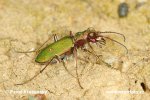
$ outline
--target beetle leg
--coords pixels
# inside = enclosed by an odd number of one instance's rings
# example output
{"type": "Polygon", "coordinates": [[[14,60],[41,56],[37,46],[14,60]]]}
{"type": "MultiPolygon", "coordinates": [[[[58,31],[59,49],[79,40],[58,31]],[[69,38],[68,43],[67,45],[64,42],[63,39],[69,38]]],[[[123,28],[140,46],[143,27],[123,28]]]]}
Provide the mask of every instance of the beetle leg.
{"type": "MultiPolygon", "coordinates": [[[[91,54],[95,57],[99,59],[99,58],[103,56],[101,55],[97,55],[85,48],[83,49],[82,50],[91,54]]],[[[100,61],[104,64],[110,68],[117,70],[114,68],[108,63],[101,59],[98,61],[100,61]]],[[[99,64],[99,62],[97,62],[95,63],[99,64]]]]}
{"type": "Polygon", "coordinates": [[[105,45],[106,44],[106,40],[102,38],[99,42],[101,44],[105,45]]]}
{"type": "Polygon", "coordinates": [[[50,40],[51,40],[52,37],[49,37],[37,50],[34,51],[37,53],[38,53],[43,46],[50,40]]]}
{"type": "Polygon", "coordinates": [[[62,62],[65,69],[68,73],[69,74],[73,77],[77,78],[71,73],[70,72],[66,66],[64,60],[63,60],[57,55],[55,55],[56,59],[60,62],[62,62]]]}
{"type": "Polygon", "coordinates": [[[74,47],[73,49],[73,53],[75,57],[76,61],[76,73],[77,77],[76,78],[79,85],[82,90],[83,88],[81,84],[79,79],[79,75],[77,69],[78,69],[77,62],[77,47],[74,47]]]}
{"type": "Polygon", "coordinates": [[[72,77],[77,78],[71,73],[70,72],[66,66],[64,60],[60,61],[62,62],[65,69],[68,73],[68,75],[69,73],[72,77]]]}
{"type": "Polygon", "coordinates": [[[74,44],[75,44],[76,40],[76,39],[72,33],[72,31],[70,31],[70,36],[74,44]]]}
{"type": "Polygon", "coordinates": [[[30,79],[25,81],[25,82],[17,84],[14,85],[22,85],[27,83],[31,81],[44,71],[54,58],[56,58],[59,62],[63,62],[63,64],[68,73],[72,76],[74,77],[76,77],[72,75],[68,70],[65,65],[64,61],[59,58],[59,56],[55,55],[55,57],[46,64],[44,68],[41,69],[43,70],[41,70],[37,73],[31,78],[30,79]]]}
{"type": "MultiPolygon", "coordinates": [[[[77,77],[76,78],[79,85],[82,90],[83,88],[83,87],[80,82],[79,75],[77,69],[78,69],[77,62],[77,47],[74,45],[73,49],[72,47],[73,51],[73,54],[76,60],[76,75],[77,77]]],[[[74,44],[75,44],[76,40],[73,35],[71,31],[70,32],[70,37],[71,37],[74,44]]]]}
{"type": "Polygon", "coordinates": [[[30,79],[25,81],[25,82],[17,84],[14,85],[22,85],[27,83],[31,81],[44,71],[51,62],[53,60],[50,60],[45,66],[44,68],[37,73],[31,78],[30,79]]]}
{"type": "MultiPolygon", "coordinates": [[[[36,55],[44,45],[50,40],[51,40],[52,37],[49,37],[38,49],[31,51],[24,51],[26,52],[22,51],[24,52],[20,51],[15,51],[18,53],[29,53],[36,52],[36,55]]],[[[56,37],[56,36],[55,35],[55,37],[56,37]]]]}
{"type": "Polygon", "coordinates": [[[76,58],[79,59],[87,63],[89,63],[89,61],[83,58],[79,57],[76,58]]]}
{"type": "Polygon", "coordinates": [[[101,40],[95,43],[100,47],[101,48],[103,47],[101,46],[106,44],[105,40],[101,40]]]}
{"type": "MultiPolygon", "coordinates": [[[[18,53],[29,53],[36,52],[36,55],[44,45],[50,40],[51,40],[52,37],[49,37],[38,49],[31,51],[24,52],[20,51],[15,51],[18,53]]],[[[56,34],[53,35],[54,41],[54,42],[58,41],[58,38],[56,34]]]]}
{"type": "Polygon", "coordinates": [[[71,30],[70,32],[70,37],[74,37],[74,36],[71,30]]]}
{"type": "MultiPolygon", "coordinates": [[[[49,40],[51,40],[52,37],[49,37],[37,50],[34,51],[38,52],[49,40]]],[[[58,41],[58,38],[56,34],[53,34],[54,42],[58,41]]]]}
{"type": "MultiPolygon", "coordinates": [[[[112,41],[122,46],[123,46],[126,51],[126,54],[128,54],[128,50],[126,46],[116,40],[113,39],[106,36],[100,36],[100,37],[111,40],[112,41]]],[[[125,40],[124,39],[124,41],[125,41],[125,40]]]]}
{"type": "MultiPolygon", "coordinates": [[[[85,51],[86,51],[94,56],[94,57],[98,58],[103,55],[97,55],[87,49],[82,49],[85,51]]],[[[111,67],[111,65],[101,59],[101,62],[108,66],[109,67],[111,67]]]]}
{"type": "Polygon", "coordinates": [[[102,45],[98,42],[96,42],[96,45],[101,48],[102,48],[102,45]]]}
{"type": "Polygon", "coordinates": [[[91,51],[89,51],[89,50],[85,48],[83,49],[82,50],[89,53],[98,58],[103,55],[97,55],[91,51]]]}
{"type": "Polygon", "coordinates": [[[22,85],[28,83],[28,82],[33,80],[35,78],[45,70],[50,63],[51,65],[51,61],[55,58],[59,61],[61,62],[61,61],[57,55],[55,55],[55,57],[48,62],[45,66],[45,67],[41,69],[43,70],[41,70],[33,76],[33,77],[26,81],[22,83],[16,84],[14,85],[22,85]]]}
{"type": "Polygon", "coordinates": [[[97,56],[96,53],[93,48],[89,42],[87,42],[89,47],[90,47],[92,51],[89,51],[92,53],[97,56]]]}
{"type": "MultiPolygon", "coordinates": [[[[81,84],[79,79],[79,75],[77,69],[78,69],[77,62],[77,47],[74,45],[73,49],[72,47],[73,51],[73,54],[76,60],[76,73],[77,77],[76,78],[79,85],[82,90],[83,88],[81,84]]],[[[71,37],[74,44],[75,44],[76,40],[73,35],[71,30],[70,33],[70,37],[71,37]]]]}
{"type": "Polygon", "coordinates": [[[54,42],[58,41],[58,38],[56,34],[52,35],[54,36],[54,42]]]}

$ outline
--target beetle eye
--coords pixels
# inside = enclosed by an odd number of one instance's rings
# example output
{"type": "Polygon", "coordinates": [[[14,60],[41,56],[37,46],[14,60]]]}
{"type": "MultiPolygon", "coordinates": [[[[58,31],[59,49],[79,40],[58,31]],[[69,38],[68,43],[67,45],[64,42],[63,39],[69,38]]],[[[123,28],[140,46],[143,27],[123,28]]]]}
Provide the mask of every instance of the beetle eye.
{"type": "Polygon", "coordinates": [[[95,32],[95,29],[92,27],[90,27],[86,30],[90,32],[95,32]]]}
{"type": "Polygon", "coordinates": [[[90,33],[89,36],[92,37],[94,36],[94,33],[90,33]]]}

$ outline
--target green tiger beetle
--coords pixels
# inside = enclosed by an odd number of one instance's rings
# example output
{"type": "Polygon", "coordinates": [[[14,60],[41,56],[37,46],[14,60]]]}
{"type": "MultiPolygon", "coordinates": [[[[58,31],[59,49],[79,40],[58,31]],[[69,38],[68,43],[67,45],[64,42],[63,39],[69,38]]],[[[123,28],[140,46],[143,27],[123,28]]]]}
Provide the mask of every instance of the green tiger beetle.
{"type": "MultiPolygon", "coordinates": [[[[128,49],[121,43],[113,39],[103,35],[101,34],[110,33],[111,33],[119,35],[123,37],[123,38],[125,42],[125,36],[123,34],[115,32],[107,32],[109,31],[104,32],[96,31],[92,28],[88,28],[88,29],[81,32],[77,32],[74,36],[70,30],[70,35],[64,37],[58,40],[56,35],[54,35],[54,38],[55,42],[50,44],[42,49],[40,50],[38,49],[39,52],[36,58],[35,57],[35,62],[40,63],[46,63],[45,67],[38,73],[30,79],[22,83],[15,85],[22,85],[27,83],[36,77],[41,73],[43,72],[46,67],[50,64],[51,64],[57,60],[58,61],[63,63],[63,65],[67,71],[68,72],[67,68],[65,67],[64,58],[73,54],[76,59],[76,76],[73,76],[69,71],[69,74],[76,78],[79,85],[82,90],[83,88],[83,87],[80,82],[79,77],[77,70],[77,49],[81,48],[81,50],[88,51],[89,53],[93,53],[94,51],[94,50],[90,43],[95,43],[101,45],[99,46],[107,44],[106,43],[106,39],[108,39],[117,43],[125,48],[128,53],[128,49]],[[88,45],[91,49],[93,52],[84,48],[85,44],[89,44],[88,45]]],[[[48,40],[40,47],[41,48],[48,40]]],[[[21,52],[24,53],[26,52],[21,52]]],[[[34,50],[33,52],[35,52],[34,50]]]]}

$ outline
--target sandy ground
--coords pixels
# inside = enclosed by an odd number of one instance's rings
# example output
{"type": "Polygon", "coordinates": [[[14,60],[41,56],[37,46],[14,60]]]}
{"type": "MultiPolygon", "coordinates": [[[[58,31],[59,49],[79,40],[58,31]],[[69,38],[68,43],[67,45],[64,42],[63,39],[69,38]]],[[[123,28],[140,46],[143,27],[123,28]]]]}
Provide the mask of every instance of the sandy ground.
{"type": "MultiPolygon", "coordinates": [[[[127,17],[119,19],[117,11],[118,6],[123,0],[58,0],[0,0],[0,100],[26,100],[35,95],[23,92],[24,91],[28,92],[35,91],[48,91],[45,95],[48,100],[150,100],[150,28],[150,0],[127,0],[129,7],[129,13],[127,17]],[[17,86],[13,84],[22,82],[34,76],[43,66],[33,61],[37,55],[34,53],[27,54],[23,53],[18,53],[15,51],[28,51],[37,48],[55,33],[61,38],[62,37],[69,34],[70,29],[74,33],[87,29],[88,27],[92,27],[100,31],[112,31],[119,32],[125,35],[126,39],[125,43],[120,36],[110,34],[106,34],[110,37],[124,44],[128,49],[130,53],[126,54],[122,46],[117,45],[109,40],[106,41],[107,45],[100,48],[93,44],[93,46],[96,53],[102,55],[101,59],[110,64],[112,68],[109,67],[103,63],[95,62],[95,57],[78,49],[78,56],[89,61],[87,62],[78,59],[78,70],[80,74],[80,80],[84,89],[80,89],[75,78],[68,74],[61,63],[50,65],[48,67],[45,71],[33,80],[23,85],[17,86]],[[131,91],[131,93],[109,93],[115,91],[131,91]],[[145,90],[144,93],[140,83],[145,84],[145,90]],[[136,7],[139,3],[144,3],[140,6],[136,7]]],[[[71,58],[65,63],[71,73],[75,75],[75,60],[71,58]]],[[[49,43],[53,42],[52,38],[49,43]]]]}

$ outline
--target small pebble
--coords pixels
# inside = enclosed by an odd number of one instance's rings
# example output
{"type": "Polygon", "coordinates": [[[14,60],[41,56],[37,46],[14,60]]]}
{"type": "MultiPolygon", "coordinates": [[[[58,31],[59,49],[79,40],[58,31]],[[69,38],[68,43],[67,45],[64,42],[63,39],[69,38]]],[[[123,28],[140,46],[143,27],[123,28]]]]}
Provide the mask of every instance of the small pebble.
{"type": "Polygon", "coordinates": [[[120,18],[125,17],[128,15],[128,8],[129,10],[128,4],[124,2],[125,3],[121,3],[118,8],[118,13],[119,17],[122,17],[120,18]]]}

